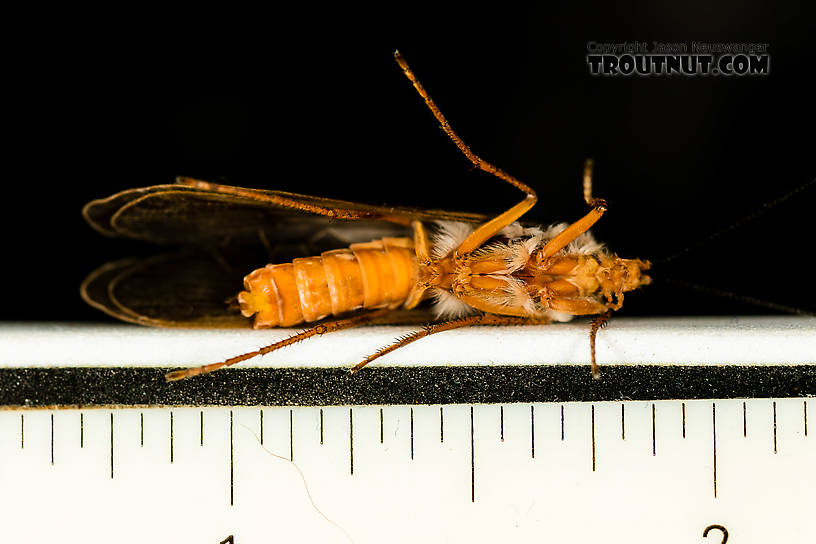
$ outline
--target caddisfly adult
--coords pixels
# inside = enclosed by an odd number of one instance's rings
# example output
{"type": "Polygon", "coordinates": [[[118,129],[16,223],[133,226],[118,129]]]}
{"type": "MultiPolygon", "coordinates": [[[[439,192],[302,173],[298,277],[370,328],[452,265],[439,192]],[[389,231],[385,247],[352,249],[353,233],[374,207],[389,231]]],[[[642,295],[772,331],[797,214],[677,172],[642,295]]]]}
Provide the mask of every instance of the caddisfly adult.
{"type": "MultiPolygon", "coordinates": [[[[474,214],[372,206],[282,192],[240,188],[179,177],[176,184],[132,189],[86,205],[83,214],[102,233],[187,245],[228,238],[234,247],[243,238],[260,238],[268,246],[301,236],[304,242],[322,238],[314,234],[325,229],[347,231],[336,237],[354,242],[345,247],[258,268],[244,277],[244,287],[235,300],[243,320],[253,318],[254,328],[287,327],[319,321],[316,326],[256,351],[213,364],[168,373],[169,381],[209,372],[317,335],[375,322],[400,309],[413,310],[425,299],[433,299],[434,320],[423,328],[370,355],[350,370],[354,373],[378,357],[431,334],[472,325],[524,325],[567,321],[578,315],[596,315],[589,330],[593,377],[600,377],[595,357],[595,335],[613,311],[621,307],[625,293],[649,283],[648,261],[619,258],[596,241],[588,231],[608,209],[604,200],[592,197],[592,161],[587,161],[584,171],[584,198],[591,210],[577,222],[544,228],[522,225],[517,221],[535,205],[538,196],[531,187],[474,154],[455,132],[398,52],[394,53],[398,63],[450,139],[474,166],[523,191],[524,199],[494,218],[474,214]]],[[[225,281],[216,278],[218,266],[204,265],[197,257],[184,253],[143,262],[121,261],[104,266],[92,274],[81,287],[87,302],[121,319],[153,326],[227,326],[235,323],[238,311],[231,313],[215,294],[224,290],[225,281]],[[184,283],[189,294],[183,303],[173,302],[184,283]]]]}

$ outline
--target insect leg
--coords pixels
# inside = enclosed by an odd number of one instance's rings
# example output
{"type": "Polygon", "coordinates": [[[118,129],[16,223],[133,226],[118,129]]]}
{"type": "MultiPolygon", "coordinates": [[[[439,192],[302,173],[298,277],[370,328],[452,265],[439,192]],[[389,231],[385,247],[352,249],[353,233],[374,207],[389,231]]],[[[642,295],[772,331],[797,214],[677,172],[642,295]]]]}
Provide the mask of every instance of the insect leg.
{"type": "Polygon", "coordinates": [[[603,199],[593,198],[592,193],[592,183],[594,160],[589,158],[585,160],[583,179],[583,185],[584,199],[588,206],[594,208],[600,206],[606,207],[606,203],[603,199]]]}
{"type": "Polygon", "coordinates": [[[584,199],[588,205],[592,207],[589,213],[565,229],[543,247],[539,251],[536,257],[540,262],[556,254],[574,240],[590,229],[606,211],[606,201],[601,198],[592,198],[592,159],[588,159],[584,165],[584,199]]]}
{"type": "Polygon", "coordinates": [[[380,357],[415,341],[435,333],[451,330],[474,325],[519,325],[538,324],[543,321],[532,318],[513,317],[490,314],[471,316],[444,322],[427,324],[422,330],[416,331],[400,338],[392,344],[381,349],[369,356],[349,370],[353,374],[359,371],[369,363],[380,357]]]}
{"type": "Polygon", "coordinates": [[[599,380],[600,378],[600,370],[596,361],[596,337],[600,328],[604,328],[612,314],[612,310],[611,309],[597,316],[593,319],[590,331],[590,340],[591,362],[592,367],[591,371],[594,379],[599,380]]]}
{"type": "MultiPolygon", "coordinates": [[[[430,262],[430,246],[424,224],[420,221],[412,221],[414,247],[417,261],[424,264],[430,262]]],[[[414,309],[422,300],[426,291],[427,287],[423,282],[417,281],[409,293],[403,305],[406,309],[414,309]]]]}
{"type": "Polygon", "coordinates": [[[551,257],[593,226],[607,210],[607,205],[605,200],[592,197],[592,177],[593,163],[592,159],[587,159],[585,163],[583,179],[584,198],[588,205],[592,208],[588,214],[571,225],[548,242],[538,253],[536,257],[540,262],[551,257]]]}
{"type": "Polygon", "coordinates": [[[459,255],[472,252],[505,227],[518,219],[537,203],[537,195],[532,188],[501,169],[496,167],[477,156],[453,130],[447,120],[423,87],[399,52],[395,51],[394,56],[406,76],[411,82],[439,123],[442,129],[474,166],[501,179],[517,188],[526,194],[525,199],[495,218],[480,226],[465,239],[456,251],[459,255]]]}
{"type": "Polygon", "coordinates": [[[256,356],[266,354],[276,350],[301,341],[311,337],[354,327],[368,323],[380,317],[390,310],[387,309],[373,311],[359,316],[325,322],[272,344],[251,352],[231,358],[221,362],[171,372],[165,375],[166,381],[175,381],[214,371],[224,367],[233,365],[237,363],[256,356]]]}
{"type": "Polygon", "coordinates": [[[426,230],[422,222],[418,221],[413,221],[412,223],[414,244],[415,251],[418,261],[425,262],[430,260],[430,244],[429,244],[426,230]]]}

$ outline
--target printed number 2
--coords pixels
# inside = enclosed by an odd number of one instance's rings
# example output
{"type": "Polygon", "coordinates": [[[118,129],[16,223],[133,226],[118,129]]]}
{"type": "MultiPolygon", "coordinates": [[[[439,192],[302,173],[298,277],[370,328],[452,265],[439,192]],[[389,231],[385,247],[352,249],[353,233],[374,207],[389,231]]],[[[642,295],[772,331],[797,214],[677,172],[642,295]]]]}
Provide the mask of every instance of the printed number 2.
{"type": "Polygon", "coordinates": [[[234,536],[232,535],[230,535],[227,537],[218,544],[234,544],[234,536]]]}
{"type": "Polygon", "coordinates": [[[727,530],[724,526],[717,524],[712,524],[705,528],[703,534],[703,538],[707,537],[710,530],[715,529],[721,531],[722,535],[722,539],[720,544],[725,544],[728,540],[729,535],[727,530]]]}

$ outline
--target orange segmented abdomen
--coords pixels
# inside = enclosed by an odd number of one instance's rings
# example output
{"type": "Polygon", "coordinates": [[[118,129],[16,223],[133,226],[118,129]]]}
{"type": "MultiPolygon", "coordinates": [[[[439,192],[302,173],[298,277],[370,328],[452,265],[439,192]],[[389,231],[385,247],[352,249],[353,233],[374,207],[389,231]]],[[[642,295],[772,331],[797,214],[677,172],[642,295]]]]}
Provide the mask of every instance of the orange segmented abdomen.
{"type": "Polygon", "coordinates": [[[384,238],[373,242],[353,244],[348,248],[324,252],[320,256],[299,258],[290,263],[270,265],[252,272],[244,278],[245,291],[239,292],[238,299],[242,314],[247,317],[255,315],[254,328],[285,327],[319,320],[331,315],[336,315],[360,309],[395,308],[404,303],[416,281],[417,263],[412,240],[408,238],[384,238]]]}

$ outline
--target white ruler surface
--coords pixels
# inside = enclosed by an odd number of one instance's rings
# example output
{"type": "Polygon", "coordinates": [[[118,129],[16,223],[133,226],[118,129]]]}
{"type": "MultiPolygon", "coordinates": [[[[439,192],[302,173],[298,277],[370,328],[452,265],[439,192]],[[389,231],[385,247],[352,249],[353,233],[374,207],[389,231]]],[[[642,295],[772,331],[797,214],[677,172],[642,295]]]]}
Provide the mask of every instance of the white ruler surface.
{"type": "Polygon", "coordinates": [[[163,375],[169,369],[210,362],[264,346],[288,331],[174,331],[107,325],[25,324],[0,326],[0,532],[8,542],[183,542],[458,543],[505,542],[816,543],[816,444],[807,423],[816,393],[816,318],[616,319],[597,338],[602,381],[589,376],[587,323],[544,327],[466,329],[433,336],[383,358],[353,377],[346,369],[409,328],[374,327],[328,335],[208,376],[166,384],[163,375]]]}
{"type": "MultiPolygon", "coordinates": [[[[162,329],[123,324],[51,323],[0,324],[0,366],[23,368],[95,366],[99,367],[124,366],[147,367],[187,366],[214,362],[256,349],[292,335],[297,330],[277,329],[258,330],[246,329],[162,329]]],[[[784,316],[734,316],[698,318],[615,318],[597,335],[597,356],[599,364],[648,365],[735,365],[816,364],[816,317],[784,316]]],[[[513,365],[590,364],[589,323],[585,320],[551,325],[514,327],[470,327],[437,334],[408,345],[377,360],[375,368],[451,365],[462,366],[477,364],[482,366],[513,365]]],[[[317,337],[269,354],[242,362],[238,368],[347,368],[418,327],[375,326],[352,329],[317,337]]]]}
{"type": "Polygon", "coordinates": [[[7,542],[318,542],[393,543],[440,542],[600,542],[723,543],[752,543],[811,543],[816,541],[816,441],[806,419],[813,406],[807,399],[733,399],[643,402],[547,403],[494,405],[395,406],[42,410],[0,410],[0,527],[7,542]]]}

